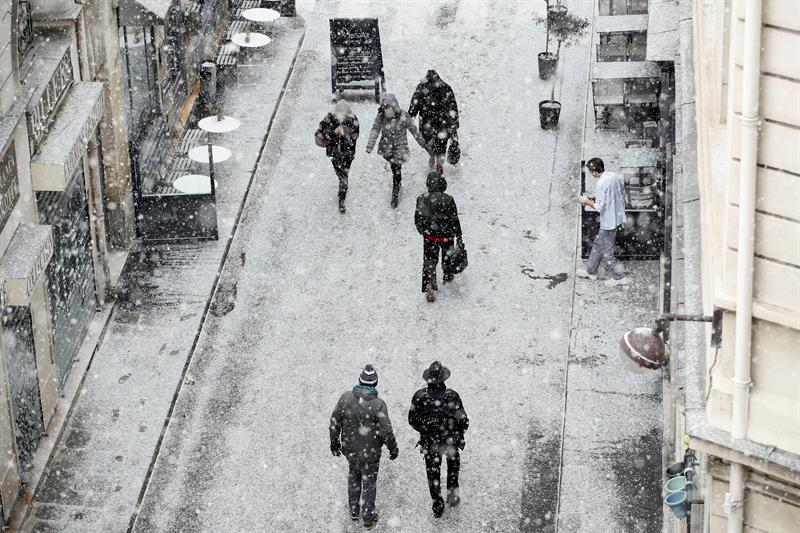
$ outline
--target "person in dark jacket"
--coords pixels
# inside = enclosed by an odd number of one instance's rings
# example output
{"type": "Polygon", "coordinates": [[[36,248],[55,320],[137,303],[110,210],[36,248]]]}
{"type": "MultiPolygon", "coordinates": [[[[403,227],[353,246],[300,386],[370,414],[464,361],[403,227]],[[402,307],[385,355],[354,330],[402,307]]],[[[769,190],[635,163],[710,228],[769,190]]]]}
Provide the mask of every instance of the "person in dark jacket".
{"type": "Polygon", "coordinates": [[[441,493],[441,466],[443,455],[447,462],[447,504],[454,508],[460,503],[459,486],[460,452],[465,446],[464,435],[469,426],[469,420],[458,393],[446,387],[445,382],[450,377],[450,370],[442,365],[439,361],[434,361],[423,374],[423,378],[427,383],[427,387],[419,390],[413,395],[407,421],[420,435],[419,444],[424,457],[434,516],[439,517],[443,514],[445,506],[441,493]]]}
{"type": "Polygon", "coordinates": [[[418,85],[412,97],[408,112],[411,117],[419,116],[419,128],[426,141],[431,147],[431,155],[428,166],[433,170],[434,164],[443,166],[448,140],[456,136],[459,125],[459,113],[454,93],[450,85],[443,81],[435,70],[430,69],[418,85]]]}
{"type": "Polygon", "coordinates": [[[338,199],[340,213],[346,213],[345,200],[348,188],[348,178],[350,167],[354,158],[359,131],[359,121],[346,100],[342,99],[337,102],[333,113],[328,113],[320,123],[319,128],[326,143],[326,154],[331,160],[334,169],[339,181],[338,199]]]}
{"type": "Polygon", "coordinates": [[[338,458],[343,452],[349,463],[348,490],[350,516],[355,522],[361,516],[367,529],[372,529],[378,523],[378,514],[375,510],[376,482],[382,446],[386,445],[390,453],[391,461],[397,458],[399,452],[385,402],[379,398],[377,390],[378,376],[374,366],[367,364],[359,376],[359,384],[342,395],[332,413],[330,425],[330,445],[332,454],[338,458]]]}
{"type": "Polygon", "coordinates": [[[459,247],[463,245],[461,227],[458,215],[456,203],[452,197],[444,192],[447,187],[446,179],[436,171],[431,171],[428,175],[426,185],[429,192],[421,194],[417,199],[415,214],[415,224],[418,231],[423,237],[423,255],[422,290],[429,302],[435,301],[434,291],[438,290],[436,269],[441,251],[443,274],[443,284],[453,280],[453,275],[449,270],[449,258],[456,240],[459,247]]]}
{"type": "Polygon", "coordinates": [[[371,153],[379,136],[378,151],[391,166],[393,178],[393,184],[391,200],[391,208],[397,208],[402,177],[401,173],[402,165],[408,160],[410,155],[406,133],[408,130],[422,148],[429,151],[425,140],[406,111],[402,110],[394,94],[386,93],[381,96],[381,101],[378,112],[369,136],[366,149],[367,153],[371,153]]]}

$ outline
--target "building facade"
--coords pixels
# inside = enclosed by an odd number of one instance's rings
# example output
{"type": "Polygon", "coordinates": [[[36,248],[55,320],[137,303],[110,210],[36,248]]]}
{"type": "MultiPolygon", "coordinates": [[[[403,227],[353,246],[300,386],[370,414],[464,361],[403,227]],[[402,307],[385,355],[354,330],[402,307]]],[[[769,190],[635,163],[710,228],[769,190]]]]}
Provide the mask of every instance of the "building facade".
{"type": "Polygon", "coordinates": [[[2,312],[0,343],[0,513],[5,522],[19,494],[28,483],[40,440],[46,432],[59,432],[51,424],[74,360],[99,309],[105,305],[113,284],[109,258],[115,253],[124,255],[132,237],[134,226],[125,111],[122,105],[119,51],[111,3],[102,1],[79,3],[65,0],[7,0],[0,5],[2,36],[0,63],[0,145],[0,308],[2,312]]]}
{"type": "MultiPolygon", "coordinates": [[[[20,495],[36,484],[34,462],[44,462],[48,450],[37,450],[44,433],[57,434],[53,413],[69,408],[69,398],[61,399],[68,382],[77,383],[71,368],[82,345],[93,341],[87,338],[87,328],[107,303],[131,242],[142,230],[136,224],[145,218],[139,202],[147,182],[154,183],[173,162],[175,149],[186,139],[188,126],[209,113],[216,100],[217,65],[236,73],[238,49],[230,53],[230,37],[245,26],[240,13],[255,4],[247,0],[0,0],[0,47],[0,307],[0,455],[0,517],[7,522],[20,495]]],[[[294,16],[294,0],[260,0],[258,6],[277,8],[283,16],[294,16]]]]}
{"type": "Polygon", "coordinates": [[[778,533],[796,531],[800,522],[800,263],[800,218],[795,211],[800,199],[800,160],[795,156],[800,142],[800,12],[795,2],[779,0],[676,1],[675,33],[680,50],[676,57],[676,144],[674,230],[671,285],[672,311],[707,315],[722,310],[722,333],[720,347],[711,347],[712,328],[693,324],[674,325],[670,336],[672,347],[669,372],[673,402],[667,412],[675,461],[682,461],[686,445],[697,453],[694,497],[687,503],[692,515],[671,523],[680,531],[726,532],[761,531],[778,533]]]}

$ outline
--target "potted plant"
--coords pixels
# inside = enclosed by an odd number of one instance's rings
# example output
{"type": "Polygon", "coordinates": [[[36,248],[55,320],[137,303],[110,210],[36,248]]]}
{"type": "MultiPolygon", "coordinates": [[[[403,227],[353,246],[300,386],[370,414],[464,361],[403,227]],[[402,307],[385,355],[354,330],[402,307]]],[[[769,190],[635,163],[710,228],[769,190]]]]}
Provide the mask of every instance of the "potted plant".
{"type": "Polygon", "coordinates": [[[213,114],[215,114],[218,121],[220,121],[224,120],[224,108],[222,104],[218,102],[216,102],[213,106],[212,110],[213,114]]]}
{"type": "Polygon", "coordinates": [[[545,51],[538,54],[537,59],[538,59],[539,75],[540,79],[545,80],[549,79],[555,71],[558,59],[557,55],[549,51],[551,19],[558,18],[561,13],[566,10],[566,7],[559,4],[551,4],[550,0],[546,0],[546,17],[534,15],[534,22],[538,25],[545,25],[546,31],[546,42],[545,51]]]}
{"type": "MultiPolygon", "coordinates": [[[[588,19],[582,18],[573,14],[563,5],[548,6],[546,23],[548,30],[548,43],[552,36],[558,43],[555,55],[555,61],[547,64],[545,68],[550,68],[545,78],[543,74],[542,63],[540,58],[540,78],[547,79],[557,70],[561,47],[574,45],[584,34],[589,25],[588,19]]],[[[542,129],[551,129],[557,126],[560,114],[561,104],[555,100],[555,86],[556,82],[554,79],[550,99],[539,102],[540,122],[542,129]]],[[[537,23],[541,23],[541,19],[537,19],[537,23]]],[[[550,53],[547,49],[545,53],[550,53]]]]}

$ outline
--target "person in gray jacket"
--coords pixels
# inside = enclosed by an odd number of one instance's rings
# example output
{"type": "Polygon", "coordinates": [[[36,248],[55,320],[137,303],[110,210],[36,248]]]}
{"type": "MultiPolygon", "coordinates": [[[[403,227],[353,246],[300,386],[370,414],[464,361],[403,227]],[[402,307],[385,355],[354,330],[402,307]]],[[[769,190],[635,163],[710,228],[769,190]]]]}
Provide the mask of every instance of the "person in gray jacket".
{"type": "Polygon", "coordinates": [[[384,444],[389,449],[391,461],[396,459],[399,452],[385,402],[379,398],[377,390],[378,376],[374,366],[367,364],[359,376],[359,384],[341,396],[331,416],[330,429],[330,443],[332,455],[339,457],[343,452],[349,463],[348,487],[349,507],[351,519],[355,521],[361,516],[367,529],[373,529],[377,524],[379,516],[375,509],[376,483],[382,447],[384,444]]]}
{"type": "Polygon", "coordinates": [[[393,186],[391,200],[391,207],[396,208],[398,204],[399,194],[402,179],[401,172],[402,164],[408,160],[410,156],[406,132],[409,131],[422,148],[431,153],[429,148],[410,115],[400,107],[397,99],[394,94],[384,93],[381,98],[379,109],[368,138],[366,152],[371,153],[379,136],[378,153],[390,164],[393,177],[393,186]]]}

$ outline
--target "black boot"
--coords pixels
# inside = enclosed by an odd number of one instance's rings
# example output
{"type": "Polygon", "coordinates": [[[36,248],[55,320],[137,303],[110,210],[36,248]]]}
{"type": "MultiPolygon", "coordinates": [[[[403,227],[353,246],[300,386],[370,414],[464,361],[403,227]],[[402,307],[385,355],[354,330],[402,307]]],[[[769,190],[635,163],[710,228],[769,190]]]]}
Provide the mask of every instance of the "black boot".
{"type": "Polygon", "coordinates": [[[452,489],[448,489],[447,494],[447,504],[451,507],[455,507],[459,505],[460,501],[459,488],[457,487],[452,489]]]}
{"type": "Polygon", "coordinates": [[[439,518],[443,515],[445,509],[445,505],[444,501],[440,500],[434,500],[432,507],[434,517],[439,518]]]}
{"type": "Polygon", "coordinates": [[[399,195],[402,181],[401,170],[399,165],[392,165],[393,174],[391,207],[395,209],[398,205],[399,195]]]}

